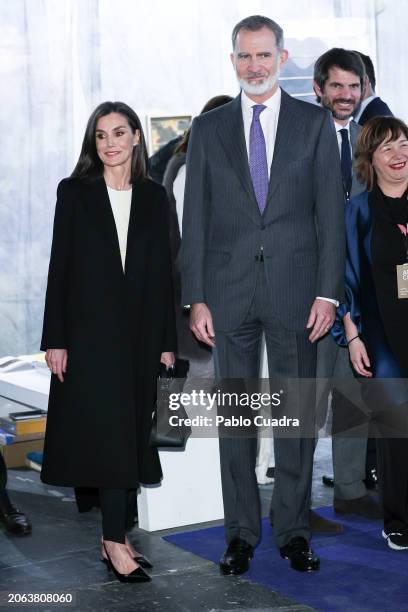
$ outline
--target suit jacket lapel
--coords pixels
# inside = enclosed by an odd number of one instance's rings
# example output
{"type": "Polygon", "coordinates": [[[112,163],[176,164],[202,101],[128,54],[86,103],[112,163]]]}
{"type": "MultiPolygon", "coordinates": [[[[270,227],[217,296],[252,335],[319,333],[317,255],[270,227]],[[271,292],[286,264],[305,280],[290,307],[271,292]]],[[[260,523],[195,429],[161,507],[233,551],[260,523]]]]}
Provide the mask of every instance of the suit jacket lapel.
{"type": "Polygon", "coordinates": [[[352,156],[354,157],[354,153],[357,139],[359,133],[361,129],[359,125],[352,121],[350,123],[350,140],[352,152],[352,156]]]}
{"type": "Polygon", "coordinates": [[[227,156],[243,187],[251,201],[244,209],[251,218],[257,223],[259,223],[260,214],[254,191],[249,167],[247,150],[246,146],[241,104],[241,97],[239,94],[232,102],[228,113],[219,121],[218,132],[223,147],[227,156]]]}
{"type": "MultiPolygon", "coordinates": [[[[357,174],[353,168],[353,173],[350,194],[350,199],[358,195],[366,190],[366,185],[358,179],[357,174]]],[[[361,127],[352,120],[350,123],[350,141],[352,153],[352,158],[354,162],[354,155],[355,151],[356,143],[361,127]]]]}
{"type": "Polygon", "coordinates": [[[296,113],[291,112],[292,101],[290,97],[286,92],[282,90],[281,95],[281,102],[272,163],[270,172],[269,187],[267,199],[267,205],[264,215],[268,216],[273,208],[270,204],[279,182],[282,173],[287,164],[294,160],[299,141],[297,137],[298,133],[303,127],[296,113]]]}

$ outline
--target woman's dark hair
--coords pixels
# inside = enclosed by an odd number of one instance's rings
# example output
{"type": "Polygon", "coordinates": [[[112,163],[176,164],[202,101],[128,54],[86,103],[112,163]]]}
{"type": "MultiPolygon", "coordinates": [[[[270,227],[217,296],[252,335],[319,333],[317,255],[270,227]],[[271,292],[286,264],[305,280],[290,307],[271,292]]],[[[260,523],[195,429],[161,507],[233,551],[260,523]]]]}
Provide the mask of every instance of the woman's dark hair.
{"type": "Polygon", "coordinates": [[[359,178],[367,184],[368,191],[371,191],[375,182],[375,171],[372,164],[373,154],[383,142],[393,142],[399,139],[401,135],[408,139],[408,126],[401,120],[397,118],[388,116],[386,117],[375,117],[366,122],[359,134],[356,145],[355,156],[355,169],[359,178]]]}
{"type": "Polygon", "coordinates": [[[139,129],[140,134],[139,144],[133,147],[131,167],[131,183],[146,180],[148,173],[148,160],[147,149],[141,123],[136,113],[125,103],[118,101],[113,102],[107,101],[100,104],[93,112],[88,121],[85,133],[79,158],[71,176],[83,179],[92,180],[99,178],[103,175],[104,166],[98,155],[96,147],[96,126],[99,119],[111,113],[117,113],[125,116],[133,134],[139,129]]]}
{"type": "MultiPolygon", "coordinates": [[[[213,97],[207,101],[200,113],[203,114],[221,106],[233,100],[232,96],[224,95],[220,95],[213,97]]],[[[181,153],[186,153],[187,151],[189,139],[190,137],[191,125],[184,134],[183,139],[179,142],[174,151],[173,155],[181,153]]]]}

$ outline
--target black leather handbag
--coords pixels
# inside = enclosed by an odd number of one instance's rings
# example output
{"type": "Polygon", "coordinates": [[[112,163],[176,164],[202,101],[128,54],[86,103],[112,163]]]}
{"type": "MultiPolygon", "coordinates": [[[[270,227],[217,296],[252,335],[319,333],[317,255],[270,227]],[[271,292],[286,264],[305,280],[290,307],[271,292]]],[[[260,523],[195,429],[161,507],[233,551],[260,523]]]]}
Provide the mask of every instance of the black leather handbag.
{"type": "Polygon", "coordinates": [[[191,433],[191,427],[184,425],[183,419],[188,418],[185,408],[181,406],[175,411],[170,409],[168,400],[171,393],[181,393],[185,382],[189,367],[189,362],[178,358],[174,366],[167,368],[164,364],[160,364],[160,368],[158,376],[158,395],[152,416],[152,424],[149,441],[150,447],[178,448],[183,447],[191,433]],[[170,425],[170,417],[177,415],[178,424],[170,425]]]}

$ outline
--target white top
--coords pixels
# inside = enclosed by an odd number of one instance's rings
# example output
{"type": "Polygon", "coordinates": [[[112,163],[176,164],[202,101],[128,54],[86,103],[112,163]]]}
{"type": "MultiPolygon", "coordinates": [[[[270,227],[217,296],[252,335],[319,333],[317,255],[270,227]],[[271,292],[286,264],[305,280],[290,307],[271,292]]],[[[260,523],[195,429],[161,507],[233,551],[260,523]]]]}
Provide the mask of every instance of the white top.
{"type": "Polygon", "coordinates": [[[115,221],[118,238],[123,269],[125,268],[125,264],[127,244],[127,238],[131,205],[132,189],[126,190],[116,190],[108,186],[107,187],[110,201],[115,221]]]}
{"type": "Polygon", "coordinates": [[[173,184],[173,192],[176,203],[176,209],[179,227],[180,233],[180,238],[182,235],[182,223],[183,219],[184,197],[185,186],[186,176],[186,166],[185,164],[180,167],[173,184]]]}
{"type": "MultiPolygon", "coordinates": [[[[262,103],[266,107],[260,115],[260,122],[264,135],[266,147],[268,171],[269,178],[273,157],[275,141],[281,102],[281,90],[279,86],[276,91],[272,96],[262,103]]],[[[249,160],[250,133],[250,129],[253,117],[253,106],[258,104],[252,100],[242,90],[241,95],[241,103],[243,118],[246,146],[249,160]]]]}

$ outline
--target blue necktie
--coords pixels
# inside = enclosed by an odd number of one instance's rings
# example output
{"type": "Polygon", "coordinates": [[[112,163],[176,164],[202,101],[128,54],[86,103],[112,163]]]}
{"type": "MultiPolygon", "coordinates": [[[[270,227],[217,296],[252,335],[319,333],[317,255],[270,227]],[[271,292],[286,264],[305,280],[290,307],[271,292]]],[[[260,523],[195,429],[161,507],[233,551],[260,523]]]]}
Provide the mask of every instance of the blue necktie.
{"type": "Polygon", "coordinates": [[[341,143],[341,168],[344,188],[348,197],[350,193],[352,180],[352,161],[348,130],[344,128],[340,130],[342,140],[341,143]]]}
{"type": "Polygon", "coordinates": [[[268,171],[266,149],[265,139],[260,121],[260,113],[267,107],[263,105],[253,105],[253,117],[250,129],[249,148],[249,159],[250,171],[254,189],[259,209],[262,215],[265,208],[268,190],[268,171]]]}

